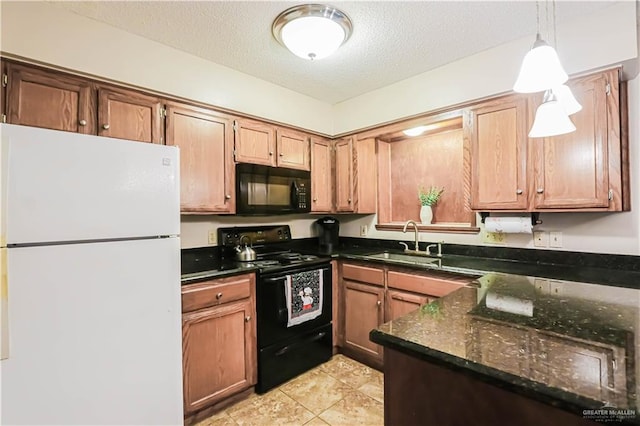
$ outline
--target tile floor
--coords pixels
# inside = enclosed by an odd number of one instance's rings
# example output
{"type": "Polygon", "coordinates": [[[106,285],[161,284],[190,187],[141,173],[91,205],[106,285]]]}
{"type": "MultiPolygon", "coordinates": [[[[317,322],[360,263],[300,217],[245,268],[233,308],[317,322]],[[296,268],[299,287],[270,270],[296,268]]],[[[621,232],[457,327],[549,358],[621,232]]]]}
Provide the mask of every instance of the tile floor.
{"type": "Polygon", "coordinates": [[[383,425],[383,374],[342,355],[335,355],[331,360],[262,395],[253,395],[200,422],[195,426],[275,425],[306,425],[310,426],[325,425],[339,426],[344,425],[361,425],[374,426],[383,425]]]}

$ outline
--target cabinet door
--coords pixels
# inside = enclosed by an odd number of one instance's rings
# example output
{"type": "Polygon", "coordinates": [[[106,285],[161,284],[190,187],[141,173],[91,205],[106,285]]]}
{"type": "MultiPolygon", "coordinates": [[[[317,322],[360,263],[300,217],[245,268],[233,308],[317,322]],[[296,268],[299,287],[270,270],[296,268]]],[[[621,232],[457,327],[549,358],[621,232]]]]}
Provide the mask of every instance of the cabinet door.
{"type": "Polygon", "coordinates": [[[241,163],[263,164],[269,166],[276,166],[275,153],[275,136],[274,128],[270,125],[254,121],[246,120],[237,120],[235,128],[235,161],[241,163]]]}
{"type": "Polygon", "coordinates": [[[531,376],[529,362],[530,346],[528,330],[490,322],[475,318],[470,321],[471,333],[471,359],[509,373],[527,378],[531,376]]]}
{"type": "Polygon", "coordinates": [[[384,289],[377,286],[362,284],[343,279],[344,314],[344,346],[350,349],[373,357],[378,360],[382,360],[382,347],[374,343],[369,340],[369,332],[373,329],[377,328],[383,321],[383,311],[384,289]]]}
{"type": "Polygon", "coordinates": [[[255,321],[251,303],[248,299],[244,302],[218,306],[183,315],[183,373],[185,413],[193,412],[222,400],[231,395],[248,388],[256,383],[257,375],[257,356],[255,338],[255,321]]]}
{"type": "Polygon", "coordinates": [[[310,170],[309,137],[302,133],[284,129],[278,129],[276,133],[277,139],[277,166],[295,169],[306,170],[310,170]]]}
{"type": "Polygon", "coordinates": [[[531,140],[535,166],[535,190],[534,209],[559,208],[607,208],[609,204],[609,170],[607,130],[607,74],[598,74],[576,80],[568,84],[583,109],[570,117],[576,127],[576,131],[568,134],[531,140]]]}
{"type": "Polygon", "coordinates": [[[7,67],[7,123],[89,134],[95,134],[95,93],[89,82],[84,81],[58,73],[43,71],[9,63],[7,67]]]}
{"type": "Polygon", "coordinates": [[[471,156],[471,208],[477,210],[526,209],[528,205],[528,196],[526,175],[527,129],[526,100],[522,97],[510,96],[471,109],[465,121],[465,137],[470,138],[471,156]]]}
{"type": "Polygon", "coordinates": [[[180,147],[181,211],[199,213],[235,213],[235,169],[233,161],[233,122],[231,118],[209,110],[186,105],[169,104],[167,108],[166,137],[166,144],[180,147]]]}
{"type": "Polygon", "coordinates": [[[154,143],[163,143],[162,128],[161,99],[122,89],[98,88],[98,135],[102,136],[154,143]]]}
{"type": "Polygon", "coordinates": [[[311,138],[311,191],[312,199],[311,212],[331,212],[333,209],[333,201],[332,156],[332,149],[331,142],[327,140],[315,138],[311,138]]]}
{"type": "Polygon", "coordinates": [[[405,315],[419,308],[423,305],[435,299],[432,299],[426,296],[422,295],[394,290],[388,290],[387,292],[386,305],[386,311],[385,323],[405,315]]]}
{"type": "Polygon", "coordinates": [[[354,211],[353,187],[353,142],[352,138],[339,139],[335,144],[336,183],[336,211],[341,212],[350,212],[354,211]]]}

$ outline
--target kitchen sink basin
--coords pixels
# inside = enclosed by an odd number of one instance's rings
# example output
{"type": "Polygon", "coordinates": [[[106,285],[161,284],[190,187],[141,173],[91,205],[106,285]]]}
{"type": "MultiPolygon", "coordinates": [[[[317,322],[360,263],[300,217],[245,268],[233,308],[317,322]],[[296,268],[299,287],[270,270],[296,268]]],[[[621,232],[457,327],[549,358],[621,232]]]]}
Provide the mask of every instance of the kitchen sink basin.
{"type": "Polygon", "coordinates": [[[433,266],[439,266],[440,258],[436,258],[418,255],[405,254],[397,253],[384,252],[367,255],[366,257],[373,259],[382,259],[391,261],[395,262],[411,264],[420,265],[427,265],[435,263],[437,264],[433,266]]]}

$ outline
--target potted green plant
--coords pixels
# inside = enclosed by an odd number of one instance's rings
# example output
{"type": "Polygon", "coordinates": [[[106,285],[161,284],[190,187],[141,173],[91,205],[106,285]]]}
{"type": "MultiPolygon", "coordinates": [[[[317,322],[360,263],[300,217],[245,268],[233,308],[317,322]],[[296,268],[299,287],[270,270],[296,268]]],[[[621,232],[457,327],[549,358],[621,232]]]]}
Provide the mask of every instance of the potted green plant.
{"type": "Polygon", "coordinates": [[[434,186],[430,186],[426,191],[422,185],[418,189],[418,194],[421,205],[420,218],[422,224],[431,224],[433,217],[432,207],[438,202],[441,196],[444,191],[444,188],[439,188],[434,186]]]}

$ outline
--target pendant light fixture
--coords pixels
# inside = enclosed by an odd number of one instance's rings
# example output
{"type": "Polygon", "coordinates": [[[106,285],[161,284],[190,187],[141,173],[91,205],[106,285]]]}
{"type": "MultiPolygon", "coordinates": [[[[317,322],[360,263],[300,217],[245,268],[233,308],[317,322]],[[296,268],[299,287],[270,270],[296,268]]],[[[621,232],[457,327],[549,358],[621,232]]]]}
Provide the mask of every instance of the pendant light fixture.
{"type": "MultiPolygon", "coordinates": [[[[564,83],[568,80],[568,76],[562,65],[554,48],[542,39],[540,32],[540,23],[539,2],[536,0],[536,19],[537,29],[536,40],[532,48],[526,55],[521,66],[520,72],[513,88],[515,92],[526,93],[533,93],[545,91],[543,102],[537,109],[533,125],[529,133],[529,137],[546,137],[568,133],[577,130],[568,116],[582,109],[569,88],[564,83]]],[[[555,0],[552,0],[553,8],[553,41],[556,46],[555,0]]],[[[545,4],[547,33],[549,28],[548,0],[545,4]]]]}
{"type": "Polygon", "coordinates": [[[546,137],[564,134],[572,132],[576,130],[576,128],[568,116],[563,106],[558,100],[553,90],[550,89],[545,92],[543,103],[538,107],[533,124],[528,136],[532,138],[537,138],[546,137]]]}
{"type": "Polygon", "coordinates": [[[274,21],[272,27],[272,32],[275,38],[284,46],[297,56],[312,61],[324,58],[332,54],[343,44],[348,40],[352,32],[352,24],[348,16],[341,11],[330,6],[319,4],[306,4],[292,7],[281,13],[274,21]]]}

